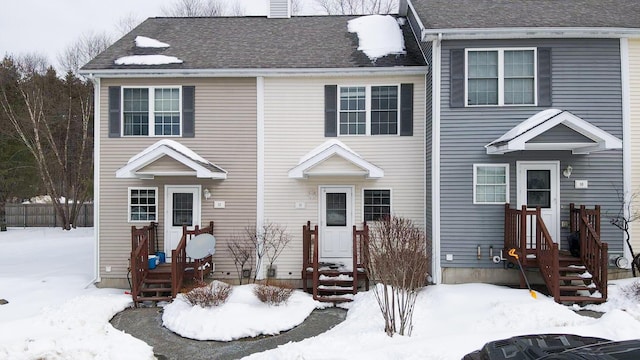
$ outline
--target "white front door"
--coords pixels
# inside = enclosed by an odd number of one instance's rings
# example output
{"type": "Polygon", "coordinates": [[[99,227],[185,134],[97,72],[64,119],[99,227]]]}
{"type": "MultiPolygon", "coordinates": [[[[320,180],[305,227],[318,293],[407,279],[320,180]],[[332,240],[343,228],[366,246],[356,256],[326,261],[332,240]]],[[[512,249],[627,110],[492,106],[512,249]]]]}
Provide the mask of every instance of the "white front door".
{"type": "Polygon", "coordinates": [[[319,256],[321,261],[333,262],[350,261],[352,256],[353,197],[354,188],[349,186],[321,186],[320,191],[321,195],[320,200],[320,224],[319,245],[320,249],[319,256]]]}
{"type": "MultiPolygon", "coordinates": [[[[541,209],[541,216],[554,242],[560,244],[559,180],[559,167],[560,165],[558,161],[522,161],[517,163],[517,187],[518,209],[525,205],[529,208],[534,209],[539,206],[541,209]]],[[[536,239],[527,239],[532,240],[534,244],[536,239]]],[[[535,226],[535,224],[526,224],[528,225],[535,226]]]]}
{"type": "Polygon", "coordinates": [[[198,185],[165,185],[165,218],[164,222],[165,228],[164,232],[165,236],[164,246],[167,262],[171,262],[171,250],[175,249],[179,242],[182,236],[182,226],[186,224],[189,229],[193,229],[195,225],[200,225],[201,221],[200,216],[200,201],[201,187],[198,185]]]}

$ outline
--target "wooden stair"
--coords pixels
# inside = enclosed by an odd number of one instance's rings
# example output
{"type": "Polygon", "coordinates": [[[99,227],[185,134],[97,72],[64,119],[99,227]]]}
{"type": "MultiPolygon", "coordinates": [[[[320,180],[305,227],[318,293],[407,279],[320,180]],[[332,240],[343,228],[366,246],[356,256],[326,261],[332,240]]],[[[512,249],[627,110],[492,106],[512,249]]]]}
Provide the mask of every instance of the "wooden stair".
{"type": "Polygon", "coordinates": [[[171,265],[166,263],[163,264],[159,264],[155,269],[150,269],[142,283],[139,294],[137,294],[135,301],[136,303],[149,302],[155,303],[165,301],[172,301],[172,288],[171,265]]]}
{"type": "Polygon", "coordinates": [[[599,292],[596,285],[592,280],[592,276],[588,272],[585,265],[579,257],[575,257],[565,252],[561,251],[559,255],[559,278],[560,303],[568,304],[573,303],[601,303],[606,301],[601,292],[599,292]],[[598,291],[598,295],[594,295],[598,291]]]}
{"type": "Polygon", "coordinates": [[[314,286],[314,299],[318,301],[325,302],[341,303],[352,301],[352,297],[357,291],[353,286],[353,272],[349,271],[332,269],[320,268],[318,272],[317,286],[314,286]]]}

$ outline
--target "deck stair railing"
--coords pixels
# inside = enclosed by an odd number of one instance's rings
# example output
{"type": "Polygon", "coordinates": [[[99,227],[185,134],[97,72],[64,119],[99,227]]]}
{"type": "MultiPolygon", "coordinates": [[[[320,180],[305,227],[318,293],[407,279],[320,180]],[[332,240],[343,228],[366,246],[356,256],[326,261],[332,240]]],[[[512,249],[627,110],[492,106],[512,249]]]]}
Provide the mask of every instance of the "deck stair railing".
{"type": "Polygon", "coordinates": [[[188,266],[193,265],[192,270],[193,268],[194,275],[207,261],[211,261],[211,256],[205,259],[195,259],[191,262],[186,253],[186,243],[195,236],[205,233],[213,234],[214,221],[211,221],[207,227],[201,228],[197,225],[195,226],[193,230],[189,230],[186,225],[183,225],[182,237],[176,248],[172,250],[171,276],[172,278],[172,297],[175,297],[182,288],[184,283],[185,276],[188,266]]]}
{"type": "MultiPolygon", "coordinates": [[[[515,248],[523,268],[538,267],[546,286],[556,302],[601,302],[606,301],[607,291],[607,244],[600,241],[600,206],[590,210],[583,206],[576,208],[574,204],[570,204],[570,228],[572,232],[580,232],[580,257],[571,256],[568,251],[560,251],[558,245],[551,236],[542,218],[540,208],[532,209],[523,206],[519,209],[511,209],[507,203],[505,209],[504,241],[505,251],[515,248]],[[593,295],[596,290],[600,292],[600,296],[593,295]],[[588,291],[590,295],[583,294],[588,291]]],[[[521,273],[520,278],[521,286],[524,286],[524,279],[521,273]]]]}
{"type": "Polygon", "coordinates": [[[315,300],[338,303],[352,300],[346,294],[356,294],[361,281],[366,290],[369,290],[368,278],[363,266],[363,258],[367,244],[369,233],[368,227],[365,223],[360,230],[353,225],[352,234],[352,263],[345,269],[333,264],[321,263],[319,253],[319,234],[317,225],[312,227],[309,220],[303,227],[303,264],[302,275],[303,289],[308,293],[310,289],[315,300]],[[309,279],[313,284],[309,290],[309,279]]]}
{"type": "Polygon", "coordinates": [[[131,237],[132,251],[130,257],[130,263],[132,295],[134,302],[137,302],[137,298],[143,285],[149,271],[148,257],[153,249],[154,238],[156,223],[152,223],[139,229],[134,226],[131,227],[131,237]]]}
{"type": "Polygon", "coordinates": [[[570,206],[570,228],[572,233],[579,232],[580,252],[580,257],[587,270],[591,275],[591,280],[595,283],[603,298],[607,299],[608,260],[608,243],[603,243],[600,239],[600,206],[596,205],[593,209],[588,209],[583,205],[577,207],[572,203],[570,206]]]}

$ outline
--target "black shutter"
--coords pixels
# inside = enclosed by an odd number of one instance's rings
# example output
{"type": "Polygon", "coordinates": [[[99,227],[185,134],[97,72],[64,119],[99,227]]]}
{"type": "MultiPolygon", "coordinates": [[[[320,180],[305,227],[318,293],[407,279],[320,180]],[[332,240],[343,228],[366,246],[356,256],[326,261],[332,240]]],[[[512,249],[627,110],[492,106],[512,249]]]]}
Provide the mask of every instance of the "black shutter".
{"type": "Polygon", "coordinates": [[[465,54],[464,49],[450,49],[450,107],[464,107],[465,91],[465,54]]]}
{"type": "Polygon", "coordinates": [[[552,102],[551,65],[551,48],[538,48],[537,56],[538,58],[538,106],[544,107],[548,107],[552,106],[552,102]]]}
{"type": "Polygon", "coordinates": [[[108,137],[113,138],[122,136],[121,135],[120,127],[121,123],[121,88],[118,86],[110,86],[108,89],[108,104],[109,108],[108,123],[108,137]]]}
{"type": "Polygon", "coordinates": [[[401,97],[400,112],[400,136],[413,136],[413,84],[401,84],[401,88],[400,93],[401,97]]]}
{"type": "Polygon", "coordinates": [[[337,137],[337,85],[325,85],[325,137],[337,137]]]}
{"type": "Polygon", "coordinates": [[[195,86],[182,86],[182,137],[195,137],[195,86]]]}

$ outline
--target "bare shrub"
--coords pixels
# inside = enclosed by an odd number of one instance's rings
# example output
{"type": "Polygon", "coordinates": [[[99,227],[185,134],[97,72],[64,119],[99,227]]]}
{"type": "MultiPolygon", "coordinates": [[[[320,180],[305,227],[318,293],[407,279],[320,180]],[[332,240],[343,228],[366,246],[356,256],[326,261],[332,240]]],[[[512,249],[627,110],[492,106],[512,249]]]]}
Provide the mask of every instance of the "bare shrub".
{"type": "Polygon", "coordinates": [[[255,254],[255,248],[254,243],[243,237],[238,235],[234,235],[232,241],[228,244],[228,248],[232,256],[238,277],[239,284],[243,285],[243,271],[252,268],[253,257],[255,254]]]}
{"type": "Polygon", "coordinates": [[[268,265],[271,269],[275,261],[289,242],[291,237],[287,232],[285,227],[279,224],[270,222],[266,222],[261,225],[252,225],[245,227],[245,241],[253,245],[255,260],[255,269],[253,282],[262,278],[263,259],[267,256],[268,265]]]}
{"type": "Polygon", "coordinates": [[[426,285],[428,273],[431,265],[429,248],[425,234],[409,219],[394,216],[385,218],[377,223],[370,231],[370,239],[364,255],[365,267],[369,277],[377,283],[374,292],[385,322],[385,332],[390,336],[396,333],[411,336],[413,311],[419,290],[426,285]]]}
{"type": "Polygon", "coordinates": [[[260,301],[269,305],[273,305],[278,306],[282,304],[287,302],[293,292],[293,288],[288,285],[282,284],[273,285],[265,284],[259,284],[261,285],[256,285],[253,291],[260,301]]]}
{"type": "Polygon", "coordinates": [[[625,297],[637,301],[635,302],[640,302],[640,281],[636,281],[623,287],[621,290],[625,297]]]}
{"type": "Polygon", "coordinates": [[[225,303],[232,291],[232,287],[226,283],[218,281],[214,281],[209,285],[195,288],[184,294],[186,301],[193,306],[199,305],[204,308],[218,306],[225,303]]]}

